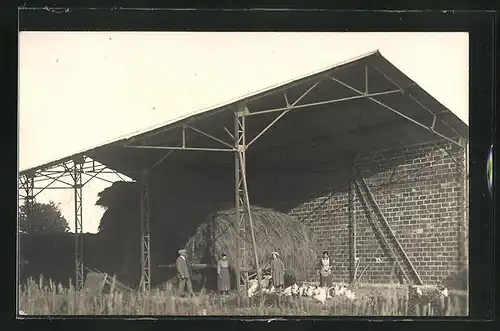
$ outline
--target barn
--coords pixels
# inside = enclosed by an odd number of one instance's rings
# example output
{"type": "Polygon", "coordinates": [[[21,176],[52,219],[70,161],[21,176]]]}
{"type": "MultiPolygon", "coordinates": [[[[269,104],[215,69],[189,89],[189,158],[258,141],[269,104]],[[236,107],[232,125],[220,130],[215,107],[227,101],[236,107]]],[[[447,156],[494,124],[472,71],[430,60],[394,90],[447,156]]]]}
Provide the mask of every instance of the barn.
{"type": "Polygon", "coordinates": [[[388,282],[394,269],[402,282],[414,284],[438,284],[447,276],[467,267],[467,156],[468,126],[392,64],[378,50],[302,78],[249,95],[228,104],[205,110],[150,130],[46,164],[20,172],[20,191],[28,204],[34,200],[37,178],[52,178],[51,185],[65,183],[75,192],[75,274],[78,286],[83,284],[85,260],[82,228],[81,193],[87,181],[82,179],[83,175],[94,177],[105,171],[115,171],[134,179],[140,186],[139,206],[141,286],[150,289],[161,254],[161,238],[155,235],[155,223],[168,222],[175,233],[176,224],[202,218],[227,204],[234,206],[246,234],[252,235],[250,206],[259,206],[292,215],[312,229],[320,252],[327,249],[335,262],[334,280],[346,282],[362,275],[366,282],[381,283],[388,282]],[[158,187],[168,188],[158,196],[158,187]],[[61,180],[67,175],[71,182],[61,180]],[[104,166],[96,168],[95,161],[104,166]]]}

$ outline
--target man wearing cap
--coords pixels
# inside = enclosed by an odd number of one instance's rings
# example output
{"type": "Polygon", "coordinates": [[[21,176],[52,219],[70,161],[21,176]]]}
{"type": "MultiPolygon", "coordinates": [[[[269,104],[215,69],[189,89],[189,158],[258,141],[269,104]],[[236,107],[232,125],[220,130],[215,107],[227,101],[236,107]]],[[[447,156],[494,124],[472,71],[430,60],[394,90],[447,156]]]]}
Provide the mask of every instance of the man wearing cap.
{"type": "Polygon", "coordinates": [[[194,296],[193,289],[192,291],[192,286],[190,274],[187,262],[186,260],[187,250],[183,249],[178,251],[179,256],[176,261],[176,266],[177,272],[179,279],[179,292],[181,296],[184,296],[184,288],[187,283],[187,288],[190,295],[194,296]]]}

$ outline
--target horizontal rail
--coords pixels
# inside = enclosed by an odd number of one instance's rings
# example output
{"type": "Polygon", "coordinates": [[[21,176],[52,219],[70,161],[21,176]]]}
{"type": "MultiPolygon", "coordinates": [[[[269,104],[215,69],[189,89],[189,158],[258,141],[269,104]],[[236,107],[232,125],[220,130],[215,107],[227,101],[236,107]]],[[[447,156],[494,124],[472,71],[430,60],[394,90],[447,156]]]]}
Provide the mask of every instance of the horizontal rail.
{"type": "Polygon", "coordinates": [[[330,104],[347,101],[367,98],[371,97],[384,95],[398,93],[402,93],[398,90],[389,90],[391,91],[386,91],[368,94],[366,95],[359,95],[348,97],[342,98],[323,101],[305,104],[295,105],[297,106],[283,107],[266,110],[251,112],[245,115],[245,117],[258,115],[276,112],[291,110],[322,105],[330,104]]]}
{"type": "Polygon", "coordinates": [[[238,151],[235,149],[229,149],[207,148],[198,148],[190,147],[168,146],[150,146],[144,145],[138,146],[128,145],[123,146],[127,148],[143,149],[147,149],[166,150],[175,150],[196,151],[204,151],[225,152],[233,152],[238,151]]]}
{"type": "Polygon", "coordinates": [[[72,189],[74,188],[73,185],[72,186],[62,187],[56,187],[52,186],[48,187],[35,187],[32,189],[37,190],[43,190],[60,189],[72,189]]]}

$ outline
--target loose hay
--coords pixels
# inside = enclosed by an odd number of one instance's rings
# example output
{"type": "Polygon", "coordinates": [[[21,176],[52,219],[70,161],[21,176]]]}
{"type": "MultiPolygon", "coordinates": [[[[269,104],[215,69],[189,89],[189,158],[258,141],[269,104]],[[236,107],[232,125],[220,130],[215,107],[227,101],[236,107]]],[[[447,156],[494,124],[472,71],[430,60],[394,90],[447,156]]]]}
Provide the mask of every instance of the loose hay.
{"type": "MultiPolygon", "coordinates": [[[[259,260],[260,268],[265,269],[269,267],[271,251],[278,251],[284,263],[287,275],[304,280],[315,265],[317,257],[317,249],[312,239],[311,232],[305,225],[297,221],[294,217],[268,209],[252,206],[251,211],[257,245],[256,249],[259,260]]],[[[186,246],[191,255],[192,260],[204,263],[215,263],[220,254],[225,253],[233,266],[238,259],[237,242],[243,243],[243,239],[239,234],[235,212],[234,208],[229,210],[220,211],[209,216],[197,229],[195,233],[188,241],[186,246]]],[[[250,232],[247,229],[246,242],[246,257],[250,269],[255,269],[255,265],[250,232]]]]}

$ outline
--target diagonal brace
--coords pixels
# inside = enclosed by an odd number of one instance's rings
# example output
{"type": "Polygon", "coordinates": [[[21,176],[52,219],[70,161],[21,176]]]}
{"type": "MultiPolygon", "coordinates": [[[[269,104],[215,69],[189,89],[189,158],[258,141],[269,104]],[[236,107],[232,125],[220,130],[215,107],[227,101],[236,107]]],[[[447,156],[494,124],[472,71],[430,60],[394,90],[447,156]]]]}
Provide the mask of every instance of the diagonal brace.
{"type": "Polygon", "coordinates": [[[167,153],[154,164],[148,171],[150,172],[155,168],[169,157],[174,151],[175,150],[171,150],[167,153]]]}
{"type": "MultiPolygon", "coordinates": [[[[450,142],[460,147],[463,147],[459,143],[448,137],[447,137],[431,128],[430,128],[423,124],[402,113],[395,109],[378,100],[371,96],[367,96],[368,99],[377,104],[387,109],[405,119],[423,128],[437,136],[450,142]]],[[[363,97],[364,93],[355,88],[348,84],[332,76],[329,76],[332,80],[349,89],[357,93],[363,97]]]]}
{"type": "Polygon", "coordinates": [[[281,113],[255,137],[247,144],[246,148],[248,148],[260,137],[267,131],[277,122],[284,116],[289,112],[308,94],[318,85],[319,85],[320,81],[319,81],[314,84],[308,89],[296,100],[290,105],[286,93],[284,94],[285,98],[286,106],[286,110],[281,113]]]}
{"type": "Polygon", "coordinates": [[[186,125],[186,128],[188,128],[202,135],[220,143],[230,148],[234,147],[230,144],[220,139],[205,132],[192,126],[188,125],[186,125]]]}
{"type": "Polygon", "coordinates": [[[68,187],[72,187],[73,184],[70,183],[61,179],[61,178],[69,175],[72,179],[72,175],[66,171],[64,171],[60,173],[60,175],[52,177],[52,173],[51,175],[49,175],[42,173],[38,173],[37,175],[41,177],[47,177],[45,178],[40,178],[39,180],[35,180],[35,182],[43,181],[46,180],[50,179],[54,181],[51,184],[55,182],[56,181],[63,184],[67,185],[68,187]]]}
{"type": "Polygon", "coordinates": [[[441,123],[445,125],[459,136],[461,136],[461,134],[447,123],[438,118],[437,117],[437,116],[439,112],[436,113],[432,111],[415,98],[411,93],[406,93],[405,90],[406,89],[410,87],[418,84],[414,83],[413,83],[403,88],[392,79],[384,72],[380,69],[375,66],[372,65],[372,69],[373,68],[382,75],[385,79],[393,84],[399,88],[402,94],[406,94],[410,97],[409,98],[419,105],[419,106],[427,111],[432,115],[433,115],[433,121],[431,127],[431,131],[434,131],[434,125],[435,127],[436,118],[441,123]]]}

